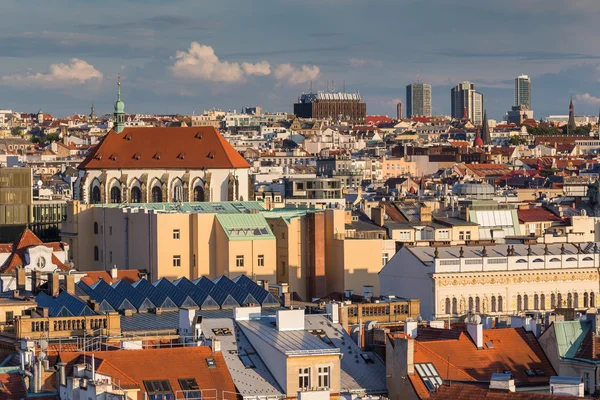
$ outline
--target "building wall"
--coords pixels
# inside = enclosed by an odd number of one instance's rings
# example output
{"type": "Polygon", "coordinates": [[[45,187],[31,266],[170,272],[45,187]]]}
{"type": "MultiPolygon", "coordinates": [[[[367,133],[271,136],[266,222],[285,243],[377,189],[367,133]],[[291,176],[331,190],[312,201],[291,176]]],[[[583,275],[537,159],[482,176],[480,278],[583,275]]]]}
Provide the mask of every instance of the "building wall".
{"type": "Polygon", "coordinates": [[[286,392],[287,396],[295,395],[299,390],[299,381],[298,377],[300,368],[305,368],[309,367],[311,370],[311,375],[310,386],[316,388],[318,385],[318,367],[326,366],[330,367],[330,393],[340,393],[340,355],[316,355],[314,356],[309,356],[287,357],[287,366],[286,371],[287,375],[286,384],[286,392]]]}

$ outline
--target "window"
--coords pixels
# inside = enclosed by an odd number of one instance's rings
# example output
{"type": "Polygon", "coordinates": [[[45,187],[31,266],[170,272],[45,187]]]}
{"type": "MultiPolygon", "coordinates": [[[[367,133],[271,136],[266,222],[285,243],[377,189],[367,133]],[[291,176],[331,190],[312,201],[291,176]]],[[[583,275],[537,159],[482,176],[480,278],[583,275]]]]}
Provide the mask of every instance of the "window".
{"type": "Polygon", "coordinates": [[[283,239],[284,241],[285,237],[285,232],[281,232],[281,239],[283,239]]]}
{"type": "Polygon", "coordinates": [[[109,235],[112,235],[113,231],[112,226],[109,226],[109,235]]]}
{"type": "Polygon", "coordinates": [[[260,267],[264,267],[264,255],[258,255],[257,260],[257,266],[260,267]]]}
{"type": "Polygon", "coordinates": [[[286,263],[287,262],[283,261],[281,263],[281,274],[284,275],[286,274],[286,263]]]}
{"type": "Polygon", "coordinates": [[[389,257],[389,256],[386,252],[384,255],[383,253],[382,260],[382,266],[384,266],[388,263],[389,257]]]}
{"type": "Polygon", "coordinates": [[[174,400],[175,398],[170,384],[168,380],[156,380],[154,381],[143,381],[146,391],[148,395],[148,400],[174,400]]]}
{"type": "Polygon", "coordinates": [[[203,187],[199,186],[195,186],[193,194],[194,198],[194,202],[203,202],[204,200],[204,191],[203,187]]]}
{"type": "Polygon", "coordinates": [[[202,399],[201,392],[195,378],[186,378],[182,379],[178,379],[179,383],[184,395],[184,399],[202,399]]]}
{"type": "Polygon", "coordinates": [[[208,358],[206,358],[206,362],[209,369],[213,369],[216,368],[216,363],[214,359],[215,358],[210,357],[208,358]]]}
{"type": "Polygon", "coordinates": [[[401,231],[399,235],[400,240],[410,240],[410,231],[401,231]]]}
{"type": "Polygon", "coordinates": [[[546,295],[542,294],[540,296],[540,310],[545,310],[545,296],[546,295]]]}
{"type": "Polygon", "coordinates": [[[96,222],[94,222],[93,231],[94,229],[94,234],[98,234],[98,223],[96,222]]]}
{"type": "Polygon", "coordinates": [[[94,246],[94,261],[99,261],[99,251],[98,246],[94,246]]]}
{"type": "Polygon", "coordinates": [[[498,305],[497,303],[498,312],[502,312],[503,310],[503,300],[502,296],[498,296],[498,305]]]}
{"type": "Polygon", "coordinates": [[[464,231],[460,231],[459,234],[459,240],[461,240],[461,241],[465,239],[465,233],[464,231]]]}
{"type": "Polygon", "coordinates": [[[111,188],[110,197],[111,195],[111,203],[120,203],[121,201],[121,191],[119,187],[115,186],[111,188]]]}
{"type": "Polygon", "coordinates": [[[466,240],[471,240],[471,233],[470,231],[466,231],[466,240]]]}
{"type": "Polygon", "coordinates": [[[318,387],[320,388],[324,388],[328,389],[329,388],[330,376],[330,367],[326,366],[322,366],[324,367],[318,367],[318,387]]]}
{"type": "Polygon", "coordinates": [[[180,239],[180,230],[178,229],[174,229],[173,232],[173,239],[180,239]]]}
{"type": "Polygon", "coordinates": [[[141,190],[139,187],[133,187],[131,191],[131,203],[141,203],[141,199],[142,195],[141,190]]]}
{"type": "Polygon", "coordinates": [[[523,296],[519,295],[517,297],[517,311],[522,311],[522,297],[523,296]]]}
{"type": "Polygon", "coordinates": [[[442,239],[449,239],[449,231],[447,230],[440,230],[439,233],[439,238],[442,239]]]}
{"type": "Polygon", "coordinates": [[[113,261],[113,255],[112,251],[109,251],[109,262],[112,263],[113,261]]]}
{"type": "Polygon", "coordinates": [[[497,297],[493,296],[491,298],[491,312],[496,312],[496,298],[497,297]]]}
{"type": "Polygon", "coordinates": [[[299,371],[299,389],[309,389],[310,387],[310,368],[300,368],[299,371]]]}
{"type": "Polygon", "coordinates": [[[174,255],[173,258],[173,267],[181,267],[181,256],[179,255],[174,255]]]}
{"type": "Polygon", "coordinates": [[[5,314],[5,321],[6,325],[12,326],[14,323],[14,312],[10,311],[7,311],[5,314]]]}
{"type": "Polygon", "coordinates": [[[154,203],[158,203],[162,202],[162,189],[158,186],[156,186],[152,188],[152,202],[154,203]]]}
{"type": "Polygon", "coordinates": [[[98,186],[94,186],[92,190],[91,203],[94,204],[99,204],[101,200],[101,196],[100,189],[98,186]]]}
{"type": "Polygon", "coordinates": [[[447,314],[451,314],[451,302],[450,298],[446,298],[445,303],[445,313],[447,314]]]}
{"type": "Polygon", "coordinates": [[[244,267],[244,257],[243,255],[240,255],[236,256],[236,267],[244,267]]]}

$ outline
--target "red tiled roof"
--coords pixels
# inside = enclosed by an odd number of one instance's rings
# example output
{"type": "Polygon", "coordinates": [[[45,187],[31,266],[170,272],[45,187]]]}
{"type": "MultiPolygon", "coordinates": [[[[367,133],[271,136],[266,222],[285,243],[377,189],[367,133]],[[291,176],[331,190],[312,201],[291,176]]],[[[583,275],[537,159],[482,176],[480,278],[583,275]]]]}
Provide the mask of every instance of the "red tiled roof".
{"type": "Polygon", "coordinates": [[[5,391],[3,392],[0,388],[0,398],[10,400],[19,400],[26,397],[27,393],[22,376],[16,373],[10,374],[0,374],[0,382],[5,391]]]}
{"type": "MultiPolygon", "coordinates": [[[[236,390],[231,376],[221,352],[212,353],[210,347],[204,346],[187,347],[160,349],[100,351],[94,353],[97,372],[106,374],[121,381],[121,387],[139,388],[138,399],[143,399],[145,392],[144,380],[169,380],[174,394],[182,390],[178,378],[195,378],[200,390],[204,390],[208,393],[213,390],[220,394],[225,392],[232,394],[225,399],[234,400],[236,390]],[[209,368],[206,359],[210,357],[214,359],[216,368],[209,368]]],[[[64,352],[59,354],[60,361],[67,363],[67,373],[70,374],[74,365],[81,361],[82,353],[76,352],[64,352]]],[[[90,354],[87,358],[89,363],[90,354]]]]}
{"type": "Polygon", "coordinates": [[[415,363],[422,363],[429,362],[433,363],[443,379],[460,380],[464,381],[471,380],[488,381],[493,373],[507,371],[513,374],[517,386],[525,384],[547,384],[551,376],[555,375],[555,371],[543,351],[537,340],[531,332],[527,332],[523,329],[504,328],[483,330],[483,343],[490,342],[494,345],[492,349],[484,345],[484,349],[478,350],[467,333],[461,332],[456,340],[449,339],[441,340],[421,341],[418,336],[415,340],[415,363]],[[544,376],[529,376],[524,372],[528,369],[540,369],[544,371],[544,376]]]}
{"type": "Polygon", "coordinates": [[[81,169],[94,169],[143,168],[176,168],[209,169],[250,168],[249,164],[243,158],[214,127],[199,127],[167,128],[147,127],[125,128],[119,135],[112,129],[78,167],[81,169]]]}
{"type": "Polygon", "coordinates": [[[539,208],[527,209],[521,209],[517,210],[518,217],[520,223],[542,222],[553,221],[562,221],[562,219],[550,211],[543,208],[539,208]]]}
{"type": "Polygon", "coordinates": [[[439,387],[437,391],[430,393],[428,392],[424,398],[433,399],[453,399],[470,400],[493,399],[531,400],[560,400],[581,399],[575,396],[555,395],[542,393],[522,392],[512,392],[489,390],[489,384],[458,382],[451,383],[445,383],[439,387]]]}
{"type": "MultiPolygon", "coordinates": [[[[25,265],[25,252],[29,247],[42,245],[52,249],[53,251],[62,251],[65,244],[61,242],[57,242],[43,243],[30,229],[25,229],[15,241],[10,250],[12,254],[8,258],[4,264],[0,268],[0,272],[6,273],[11,272],[17,268],[25,265]]],[[[71,269],[70,267],[64,264],[53,254],[52,257],[52,263],[62,270],[67,271],[71,269]]],[[[6,249],[7,244],[3,244],[4,248],[6,249]]]]}
{"type": "Polygon", "coordinates": [[[141,279],[139,275],[145,272],[141,270],[117,270],[117,279],[112,279],[110,271],[89,271],[85,273],[88,275],[80,279],[89,286],[95,283],[101,279],[110,284],[114,283],[122,279],[123,279],[129,283],[133,283],[141,279]]]}

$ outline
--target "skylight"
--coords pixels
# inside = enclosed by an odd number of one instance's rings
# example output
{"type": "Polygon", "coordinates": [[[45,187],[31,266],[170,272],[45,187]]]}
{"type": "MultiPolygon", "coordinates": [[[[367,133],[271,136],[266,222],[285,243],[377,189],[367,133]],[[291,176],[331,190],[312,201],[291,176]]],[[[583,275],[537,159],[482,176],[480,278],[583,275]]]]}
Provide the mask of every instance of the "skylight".
{"type": "Polygon", "coordinates": [[[216,363],[214,359],[215,358],[210,357],[208,358],[206,358],[206,363],[207,361],[208,368],[213,369],[211,368],[216,368],[216,363]]]}
{"type": "Polygon", "coordinates": [[[419,375],[430,392],[433,391],[442,384],[442,380],[434,365],[431,363],[420,363],[414,365],[419,375]]]}

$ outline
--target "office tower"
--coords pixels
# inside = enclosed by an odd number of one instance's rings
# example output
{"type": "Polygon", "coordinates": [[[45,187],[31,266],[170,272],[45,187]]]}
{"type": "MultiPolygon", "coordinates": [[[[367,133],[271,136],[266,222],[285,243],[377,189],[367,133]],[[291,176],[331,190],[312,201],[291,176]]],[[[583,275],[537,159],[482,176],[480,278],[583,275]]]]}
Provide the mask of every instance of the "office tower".
{"type": "Polygon", "coordinates": [[[531,109],[531,82],[530,78],[526,75],[522,75],[514,78],[514,106],[525,106],[531,109]]]}
{"type": "Polygon", "coordinates": [[[363,102],[359,93],[333,92],[327,92],[320,91],[316,92],[304,93],[298,98],[298,102],[294,104],[294,114],[300,118],[329,119],[333,121],[346,122],[354,124],[364,124],[366,116],[366,103],[363,102]]]}
{"type": "Polygon", "coordinates": [[[398,120],[402,119],[402,104],[403,103],[399,102],[397,104],[397,118],[398,120]]]}
{"type": "Polygon", "coordinates": [[[432,112],[431,99],[431,85],[425,84],[417,80],[417,82],[406,86],[406,114],[409,119],[415,116],[431,116],[432,112]]]}
{"type": "Polygon", "coordinates": [[[481,125],[483,121],[483,95],[474,89],[474,84],[467,82],[463,82],[451,89],[451,114],[452,118],[459,119],[463,118],[464,114],[474,125],[481,125]]]}

